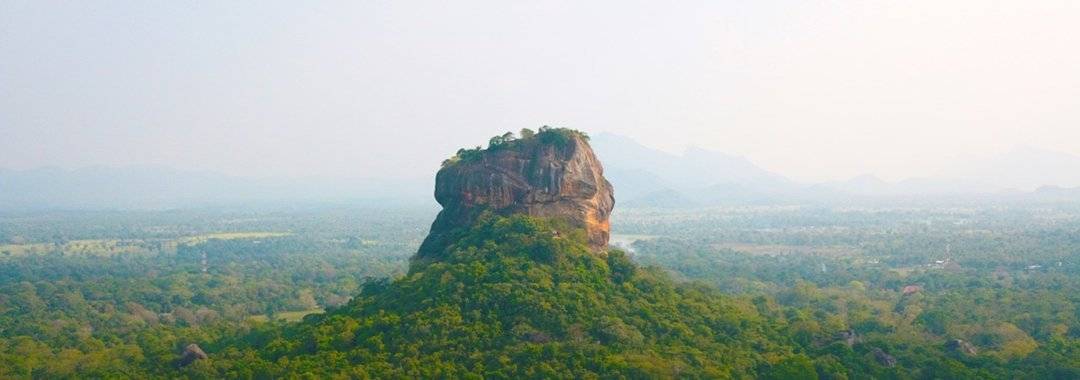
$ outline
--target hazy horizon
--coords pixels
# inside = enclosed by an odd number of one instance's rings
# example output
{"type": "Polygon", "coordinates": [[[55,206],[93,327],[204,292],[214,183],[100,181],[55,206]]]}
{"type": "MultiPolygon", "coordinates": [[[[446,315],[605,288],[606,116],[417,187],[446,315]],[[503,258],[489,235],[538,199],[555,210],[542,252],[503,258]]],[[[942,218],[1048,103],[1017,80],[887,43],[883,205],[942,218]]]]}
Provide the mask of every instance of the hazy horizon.
{"type": "Polygon", "coordinates": [[[1020,146],[1080,155],[1080,71],[1080,25],[1080,5],[1066,1],[847,2],[588,3],[558,2],[536,4],[411,2],[326,5],[294,10],[287,3],[163,4],[0,3],[0,116],[5,138],[0,140],[0,168],[158,165],[248,177],[426,178],[433,174],[441,160],[462,146],[476,146],[502,131],[551,125],[627,136],[647,146],[676,154],[691,146],[743,156],[765,169],[804,182],[819,182],[872,174],[888,180],[932,176],[948,163],[1001,154],[1020,146]]]}
{"type": "Polygon", "coordinates": [[[0,379],[528,378],[967,379],[1080,379],[1080,0],[614,1],[108,1],[0,0],[0,379]]]}
{"type": "MultiPolygon", "coordinates": [[[[31,172],[46,170],[58,170],[68,172],[127,170],[151,171],[160,173],[171,172],[260,180],[310,180],[333,181],[340,184],[360,180],[397,180],[431,182],[437,169],[435,164],[430,172],[418,172],[408,176],[366,176],[361,173],[350,175],[315,175],[299,173],[295,175],[235,173],[209,168],[195,168],[165,163],[145,163],[133,162],[118,164],[90,164],[79,166],[51,165],[43,165],[21,168],[0,166],[0,171],[31,172]]],[[[932,172],[917,174],[916,176],[897,178],[886,178],[871,172],[857,174],[846,177],[815,180],[791,177],[784,173],[768,170],[750,157],[735,155],[731,157],[746,159],[752,164],[772,173],[805,185],[861,180],[869,177],[895,183],[911,180],[932,179],[958,179],[950,175],[950,169],[954,172],[963,167],[984,164],[981,160],[989,161],[1007,159],[1010,154],[1045,155],[1065,155],[1080,161],[1080,156],[1023,145],[1017,145],[1000,154],[966,157],[967,160],[953,162],[951,166],[935,168],[932,172]]],[[[694,151],[702,151],[727,155],[731,153],[694,145],[689,145],[679,150],[666,150],[643,143],[628,136],[610,132],[602,132],[593,136],[615,140],[629,139],[630,142],[673,158],[685,158],[694,151]]],[[[1071,181],[1044,183],[1039,186],[1051,186],[1074,187],[1078,184],[1071,181]]],[[[444,159],[454,153],[447,152],[444,159]]],[[[1032,190],[1032,187],[1019,190],[1032,190]]]]}

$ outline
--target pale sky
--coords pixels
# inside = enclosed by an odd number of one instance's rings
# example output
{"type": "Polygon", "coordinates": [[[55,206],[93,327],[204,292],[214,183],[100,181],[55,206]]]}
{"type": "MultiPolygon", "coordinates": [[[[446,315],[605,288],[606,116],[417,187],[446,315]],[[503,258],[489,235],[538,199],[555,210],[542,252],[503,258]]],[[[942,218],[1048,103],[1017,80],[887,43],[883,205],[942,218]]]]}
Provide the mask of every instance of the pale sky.
{"type": "Polygon", "coordinates": [[[629,136],[648,146],[676,152],[692,145],[745,156],[765,168],[799,180],[820,181],[871,173],[890,179],[926,175],[948,160],[994,154],[1022,145],[1080,155],[1080,2],[1074,1],[531,1],[351,1],[294,7],[296,2],[0,1],[0,167],[11,169],[157,164],[259,177],[431,177],[441,160],[463,146],[477,145],[504,131],[547,124],[629,136]]]}

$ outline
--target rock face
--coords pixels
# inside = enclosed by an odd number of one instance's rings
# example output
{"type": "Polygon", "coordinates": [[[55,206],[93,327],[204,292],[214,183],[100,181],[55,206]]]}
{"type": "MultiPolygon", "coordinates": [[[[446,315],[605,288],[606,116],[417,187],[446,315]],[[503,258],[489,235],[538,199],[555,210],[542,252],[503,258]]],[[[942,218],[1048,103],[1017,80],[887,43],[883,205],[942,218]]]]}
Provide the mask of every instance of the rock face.
{"type": "Polygon", "coordinates": [[[459,151],[458,156],[446,161],[436,177],[435,198],[443,208],[432,225],[430,233],[421,246],[416,256],[419,260],[433,258],[445,248],[456,228],[470,225],[484,210],[504,215],[518,213],[533,216],[564,219],[573,226],[585,229],[591,248],[601,250],[607,246],[610,230],[609,217],[614,205],[613,188],[603,175],[603,168],[582,133],[563,129],[549,129],[517,139],[508,134],[485,150],[459,151]]]}
{"type": "Polygon", "coordinates": [[[897,360],[892,356],[886,353],[879,348],[875,347],[872,351],[874,357],[880,365],[887,367],[893,367],[897,364],[897,360]]]}
{"type": "Polygon", "coordinates": [[[969,356],[976,356],[978,352],[976,347],[969,342],[959,339],[950,339],[946,344],[946,348],[954,352],[960,353],[969,356]]]}
{"type": "Polygon", "coordinates": [[[196,344],[189,344],[182,353],[180,358],[177,363],[178,366],[183,367],[189,365],[198,360],[203,360],[208,359],[208,355],[196,344]]]}
{"type": "Polygon", "coordinates": [[[857,334],[855,330],[845,330],[837,334],[837,338],[847,346],[852,347],[858,343],[861,343],[861,337],[857,334]]]}
{"type": "Polygon", "coordinates": [[[901,291],[903,296],[913,295],[922,291],[923,287],[919,285],[907,285],[909,286],[904,286],[901,291]]]}

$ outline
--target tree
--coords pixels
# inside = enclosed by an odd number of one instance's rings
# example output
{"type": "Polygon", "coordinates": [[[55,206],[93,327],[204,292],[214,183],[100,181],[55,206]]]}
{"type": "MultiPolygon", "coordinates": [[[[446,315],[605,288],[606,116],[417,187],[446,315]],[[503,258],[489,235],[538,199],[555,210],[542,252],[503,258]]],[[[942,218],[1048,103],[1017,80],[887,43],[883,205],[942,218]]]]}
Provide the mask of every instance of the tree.
{"type": "Polygon", "coordinates": [[[789,380],[793,379],[808,380],[818,380],[818,375],[813,363],[806,355],[800,354],[796,354],[787,357],[772,367],[768,374],[767,378],[772,379],[780,379],[789,380]]]}
{"type": "Polygon", "coordinates": [[[502,135],[492,137],[489,141],[489,149],[494,149],[509,143],[515,141],[514,133],[510,132],[507,132],[502,135]]]}

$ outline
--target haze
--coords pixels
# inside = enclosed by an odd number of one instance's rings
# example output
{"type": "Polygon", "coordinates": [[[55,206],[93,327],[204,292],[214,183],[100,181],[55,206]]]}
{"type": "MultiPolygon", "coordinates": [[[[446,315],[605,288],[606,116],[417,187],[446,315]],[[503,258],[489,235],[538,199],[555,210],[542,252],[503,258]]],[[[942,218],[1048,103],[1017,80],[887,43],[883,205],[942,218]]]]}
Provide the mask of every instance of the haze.
{"type": "Polygon", "coordinates": [[[673,152],[696,146],[745,156],[762,167],[798,180],[825,181],[872,173],[890,179],[932,175],[948,162],[1002,153],[1019,145],[1080,155],[1080,4],[1071,1],[629,2],[342,2],[295,9],[290,2],[93,2],[4,1],[0,9],[0,168],[15,169],[156,164],[254,177],[331,177],[430,178],[442,160],[462,146],[475,146],[498,132],[547,124],[628,136],[646,145],[673,152]]]}

